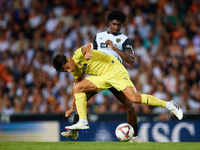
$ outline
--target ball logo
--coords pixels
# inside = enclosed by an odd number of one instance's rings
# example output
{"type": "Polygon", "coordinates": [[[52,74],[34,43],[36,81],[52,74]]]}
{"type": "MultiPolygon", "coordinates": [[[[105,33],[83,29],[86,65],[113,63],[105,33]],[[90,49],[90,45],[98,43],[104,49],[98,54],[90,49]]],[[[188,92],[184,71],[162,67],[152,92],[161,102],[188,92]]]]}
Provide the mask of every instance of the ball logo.
{"type": "Polygon", "coordinates": [[[117,138],[121,141],[125,142],[130,140],[130,138],[131,140],[134,134],[134,130],[130,124],[126,123],[123,123],[121,124],[116,127],[115,134],[117,138]]]}
{"type": "Polygon", "coordinates": [[[118,127],[118,131],[119,130],[123,133],[126,138],[130,137],[129,136],[130,126],[127,125],[125,126],[118,127]],[[126,132],[123,130],[127,128],[126,132]]]}

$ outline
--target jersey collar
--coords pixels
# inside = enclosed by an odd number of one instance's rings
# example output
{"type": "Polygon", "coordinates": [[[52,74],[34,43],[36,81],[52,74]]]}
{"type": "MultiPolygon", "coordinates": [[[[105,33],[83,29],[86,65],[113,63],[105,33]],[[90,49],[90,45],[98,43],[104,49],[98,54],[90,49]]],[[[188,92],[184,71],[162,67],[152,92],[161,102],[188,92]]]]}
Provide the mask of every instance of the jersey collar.
{"type": "Polygon", "coordinates": [[[117,34],[109,33],[109,31],[106,32],[109,34],[111,34],[115,36],[122,34],[120,33],[117,34]]]}

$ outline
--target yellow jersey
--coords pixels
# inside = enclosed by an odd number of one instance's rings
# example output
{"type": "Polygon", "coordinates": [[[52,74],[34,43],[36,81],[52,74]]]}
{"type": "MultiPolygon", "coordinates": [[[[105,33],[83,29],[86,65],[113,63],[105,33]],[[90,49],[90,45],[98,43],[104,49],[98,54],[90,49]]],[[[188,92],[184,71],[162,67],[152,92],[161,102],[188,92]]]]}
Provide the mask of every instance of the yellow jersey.
{"type": "Polygon", "coordinates": [[[90,58],[91,59],[87,61],[84,56],[81,50],[81,47],[74,52],[73,57],[72,57],[76,64],[77,68],[75,72],[71,72],[74,77],[74,79],[78,79],[82,77],[85,74],[95,75],[102,76],[100,75],[105,75],[109,72],[109,76],[115,75],[115,71],[118,75],[122,73],[128,73],[124,66],[117,60],[114,56],[108,55],[102,52],[97,50],[93,50],[91,54],[94,56],[90,58]],[[116,71],[117,68],[117,73],[116,71]],[[113,75],[110,75],[111,74],[113,75]]]}

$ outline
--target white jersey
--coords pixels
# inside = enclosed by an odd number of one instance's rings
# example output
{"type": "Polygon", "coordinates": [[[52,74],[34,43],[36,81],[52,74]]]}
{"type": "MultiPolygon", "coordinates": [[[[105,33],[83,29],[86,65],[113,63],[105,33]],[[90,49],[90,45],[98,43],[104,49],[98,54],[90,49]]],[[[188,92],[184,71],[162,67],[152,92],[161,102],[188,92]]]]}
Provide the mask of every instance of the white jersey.
{"type": "MultiPolygon", "coordinates": [[[[116,35],[109,33],[107,32],[109,31],[105,31],[103,32],[97,33],[94,39],[93,43],[94,49],[99,50],[107,54],[107,55],[111,55],[115,57],[122,63],[122,59],[117,52],[116,52],[112,49],[110,48],[108,44],[105,44],[106,40],[110,39],[113,43],[113,47],[114,46],[118,49],[122,51],[131,50],[133,51],[132,43],[130,39],[126,36],[125,35],[120,33],[116,35]]],[[[134,52],[133,53],[134,55],[134,52]]]]}

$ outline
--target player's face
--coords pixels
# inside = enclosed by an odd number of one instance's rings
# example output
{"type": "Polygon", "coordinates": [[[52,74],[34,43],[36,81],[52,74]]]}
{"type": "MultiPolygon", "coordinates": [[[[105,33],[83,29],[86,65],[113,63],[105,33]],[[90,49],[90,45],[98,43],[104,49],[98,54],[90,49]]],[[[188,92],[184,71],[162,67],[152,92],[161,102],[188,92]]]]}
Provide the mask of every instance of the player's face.
{"type": "Polygon", "coordinates": [[[117,20],[113,20],[109,22],[110,27],[110,31],[109,32],[114,34],[118,34],[120,31],[122,26],[122,22],[117,20]]]}
{"type": "Polygon", "coordinates": [[[73,59],[71,58],[65,58],[67,59],[67,63],[63,66],[62,72],[72,72],[76,71],[76,65],[73,59]]]}

